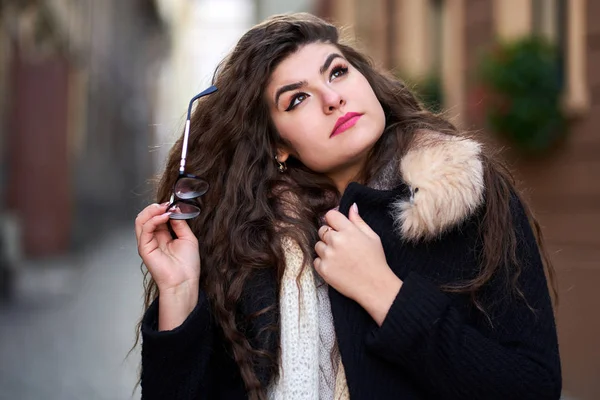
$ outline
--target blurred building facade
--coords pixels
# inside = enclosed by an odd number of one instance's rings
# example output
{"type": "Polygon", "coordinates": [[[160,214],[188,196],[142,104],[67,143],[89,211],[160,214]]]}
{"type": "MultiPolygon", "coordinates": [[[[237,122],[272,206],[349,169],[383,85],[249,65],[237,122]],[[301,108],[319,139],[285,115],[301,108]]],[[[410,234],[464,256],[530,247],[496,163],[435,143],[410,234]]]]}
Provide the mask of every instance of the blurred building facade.
{"type": "Polygon", "coordinates": [[[165,50],[164,30],[153,0],[122,1],[116,0],[5,0],[0,3],[0,215],[0,240],[9,258],[30,257],[50,257],[65,254],[92,237],[109,221],[130,221],[151,170],[149,123],[152,117],[151,98],[148,88],[154,66],[165,50]]]}
{"type": "Polygon", "coordinates": [[[563,368],[564,390],[569,399],[600,399],[600,324],[597,307],[600,303],[596,289],[600,284],[600,137],[600,79],[594,72],[600,70],[600,29],[594,18],[600,14],[600,2],[584,0],[394,0],[324,0],[318,3],[317,12],[339,24],[351,27],[350,34],[382,67],[396,71],[405,79],[416,80],[432,75],[441,78],[444,107],[452,121],[463,129],[485,131],[484,119],[476,112],[482,99],[477,94],[475,76],[482,49],[488,48],[497,38],[514,39],[533,34],[544,35],[558,45],[563,57],[564,79],[563,107],[569,117],[569,136],[560,146],[545,157],[532,159],[515,155],[508,151],[506,155],[532,204],[543,229],[558,276],[560,302],[557,315],[563,368]]]}
{"type": "Polygon", "coordinates": [[[293,12],[303,12],[314,11],[315,0],[252,0],[255,5],[255,22],[257,23],[262,21],[270,16],[277,14],[293,12]]]}

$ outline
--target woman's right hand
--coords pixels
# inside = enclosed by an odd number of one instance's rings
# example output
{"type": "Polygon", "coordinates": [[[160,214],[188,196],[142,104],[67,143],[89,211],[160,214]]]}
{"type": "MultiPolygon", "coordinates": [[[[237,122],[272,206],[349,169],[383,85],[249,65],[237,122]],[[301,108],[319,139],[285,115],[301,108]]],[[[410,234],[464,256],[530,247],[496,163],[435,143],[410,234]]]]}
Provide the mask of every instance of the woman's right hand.
{"type": "Polygon", "coordinates": [[[177,237],[173,239],[168,229],[169,217],[167,210],[168,203],[163,204],[153,204],[148,206],[138,214],[135,223],[135,228],[138,246],[138,252],[152,277],[156,283],[160,294],[159,303],[159,330],[172,329],[181,324],[197,304],[200,272],[200,261],[198,241],[185,220],[171,220],[170,224],[177,237]]]}

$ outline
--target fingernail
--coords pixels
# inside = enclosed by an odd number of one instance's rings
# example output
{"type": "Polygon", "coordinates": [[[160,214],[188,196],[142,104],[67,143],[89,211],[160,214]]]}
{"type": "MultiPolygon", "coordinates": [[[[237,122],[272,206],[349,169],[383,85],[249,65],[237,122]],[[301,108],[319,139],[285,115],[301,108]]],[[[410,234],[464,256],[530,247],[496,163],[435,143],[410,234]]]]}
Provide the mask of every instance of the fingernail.
{"type": "Polygon", "coordinates": [[[162,207],[163,205],[163,207],[168,205],[170,202],[167,201],[167,202],[161,204],[162,207]]]}
{"type": "Polygon", "coordinates": [[[173,213],[171,212],[166,212],[161,215],[161,216],[165,217],[163,216],[169,216],[173,213]]]}
{"type": "Polygon", "coordinates": [[[352,207],[353,213],[354,211],[357,215],[358,213],[358,207],[356,203],[353,203],[352,207]]]}

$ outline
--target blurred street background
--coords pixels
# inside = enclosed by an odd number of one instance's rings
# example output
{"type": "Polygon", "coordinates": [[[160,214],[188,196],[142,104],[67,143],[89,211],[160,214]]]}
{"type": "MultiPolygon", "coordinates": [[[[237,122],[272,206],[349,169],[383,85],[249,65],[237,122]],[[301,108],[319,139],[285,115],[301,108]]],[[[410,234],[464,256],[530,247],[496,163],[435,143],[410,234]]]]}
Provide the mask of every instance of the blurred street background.
{"type": "Polygon", "coordinates": [[[0,399],[119,399],[140,398],[136,388],[139,348],[127,356],[135,340],[135,326],[142,312],[142,277],[132,224],[137,213],[154,199],[154,180],[161,170],[171,144],[181,135],[189,98],[209,85],[216,65],[248,28],[270,15],[293,11],[309,11],[344,26],[346,34],[381,67],[391,71],[417,90],[426,106],[441,112],[462,129],[478,133],[484,141],[501,148],[538,216],[557,272],[560,300],[557,313],[563,370],[564,399],[600,400],[600,294],[600,86],[600,2],[577,0],[0,0],[0,399]]]}

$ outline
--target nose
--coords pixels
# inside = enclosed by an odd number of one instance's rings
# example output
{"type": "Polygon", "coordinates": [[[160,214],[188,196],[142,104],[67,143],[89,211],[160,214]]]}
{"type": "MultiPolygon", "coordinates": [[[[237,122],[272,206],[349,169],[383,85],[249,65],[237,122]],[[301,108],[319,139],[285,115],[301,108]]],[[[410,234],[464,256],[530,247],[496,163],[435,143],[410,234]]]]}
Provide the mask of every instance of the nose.
{"type": "Polygon", "coordinates": [[[326,114],[330,114],[337,110],[345,104],[345,100],[341,94],[337,91],[328,87],[323,90],[323,99],[324,111],[326,114]]]}

